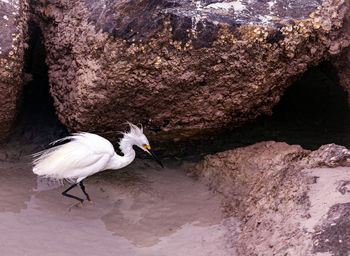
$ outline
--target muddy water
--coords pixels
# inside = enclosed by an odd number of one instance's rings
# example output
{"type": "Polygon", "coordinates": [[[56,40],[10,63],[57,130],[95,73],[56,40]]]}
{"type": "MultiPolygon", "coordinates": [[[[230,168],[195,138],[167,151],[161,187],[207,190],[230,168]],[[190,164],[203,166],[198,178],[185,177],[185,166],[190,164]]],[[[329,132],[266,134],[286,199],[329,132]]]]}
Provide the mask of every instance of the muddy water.
{"type": "MultiPolygon", "coordinates": [[[[232,219],[223,219],[221,211],[221,196],[212,193],[201,183],[185,174],[183,165],[160,169],[148,160],[136,160],[132,165],[120,171],[108,171],[88,178],[85,182],[86,189],[96,204],[85,203],[83,208],[70,207],[74,201],[59,194],[69,185],[62,185],[43,179],[39,179],[31,172],[29,164],[24,161],[11,162],[0,162],[0,224],[0,255],[119,255],[162,256],[183,255],[218,256],[235,255],[233,244],[238,231],[238,223],[232,219]]],[[[71,193],[82,197],[81,190],[74,188],[71,193]]]]}

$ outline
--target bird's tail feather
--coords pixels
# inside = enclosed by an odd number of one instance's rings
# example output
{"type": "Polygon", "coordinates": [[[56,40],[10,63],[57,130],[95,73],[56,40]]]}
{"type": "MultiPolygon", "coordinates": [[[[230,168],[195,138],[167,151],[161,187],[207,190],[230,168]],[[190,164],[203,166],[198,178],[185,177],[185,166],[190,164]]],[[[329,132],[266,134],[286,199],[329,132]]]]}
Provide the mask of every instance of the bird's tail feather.
{"type": "Polygon", "coordinates": [[[32,155],[34,160],[32,161],[33,167],[33,172],[38,175],[49,178],[59,180],[64,178],[60,174],[63,172],[58,172],[54,170],[64,171],[66,169],[65,166],[66,161],[69,156],[71,152],[70,147],[66,147],[67,143],[62,145],[59,145],[39,152],[32,155]]]}

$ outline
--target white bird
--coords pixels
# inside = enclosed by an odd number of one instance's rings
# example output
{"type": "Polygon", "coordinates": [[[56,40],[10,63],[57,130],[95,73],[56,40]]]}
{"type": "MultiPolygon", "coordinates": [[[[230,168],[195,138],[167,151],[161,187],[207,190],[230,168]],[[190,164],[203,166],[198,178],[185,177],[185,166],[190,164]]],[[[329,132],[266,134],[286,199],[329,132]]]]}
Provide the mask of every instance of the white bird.
{"type": "Polygon", "coordinates": [[[33,172],[37,175],[53,179],[60,180],[66,179],[75,183],[63,192],[61,195],[79,200],[73,205],[80,204],[81,207],[84,200],[76,196],[66,193],[79,184],[88,201],[92,202],[89,196],[86,192],[82,181],[87,177],[107,169],[120,169],[130,164],[135,159],[135,152],[132,145],[135,145],[147,152],[163,167],[162,163],[153,152],[147,139],[143,132],[143,129],[135,125],[128,123],[130,127],[129,131],[124,133],[122,138],[119,143],[119,146],[123,156],[118,155],[114,150],[113,145],[106,139],[98,135],[85,132],[77,133],[51,143],[54,144],[68,140],[69,142],[34,154],[33,167],[33,172]]]}

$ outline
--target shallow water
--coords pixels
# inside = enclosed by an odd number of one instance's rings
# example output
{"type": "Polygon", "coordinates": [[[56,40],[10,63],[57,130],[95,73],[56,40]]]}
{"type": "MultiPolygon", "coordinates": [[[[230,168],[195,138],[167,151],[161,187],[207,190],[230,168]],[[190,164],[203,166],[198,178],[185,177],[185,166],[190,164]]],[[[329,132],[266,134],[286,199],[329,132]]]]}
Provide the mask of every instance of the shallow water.
{"type": "MultiPolygon", "coordinates": [[[[61,185],[36,177],[31,171],[29,164],[22,161],[14,163],[0,162],[0,192],[2,199],[0,203],[0,255],[116,255],[129,256],[164,255],[168,256],[183,255],[220,256],[235,255],[234,241],[238,231],[238,222],[233,219],[224,219],[221,212],[221,197],[209,191],[205,185],[185,174],[184,165],[161,169],[148,160],[137,160],[132,165],[120,171],[107,171],[86,179],[85,186],[95,204],[84,203],[83,208],[70,207],[74,201],[59,194],[70,184],[61,185]]],[[[73,188],[72,194],[83,197],[79,188],[73,188]]]]}

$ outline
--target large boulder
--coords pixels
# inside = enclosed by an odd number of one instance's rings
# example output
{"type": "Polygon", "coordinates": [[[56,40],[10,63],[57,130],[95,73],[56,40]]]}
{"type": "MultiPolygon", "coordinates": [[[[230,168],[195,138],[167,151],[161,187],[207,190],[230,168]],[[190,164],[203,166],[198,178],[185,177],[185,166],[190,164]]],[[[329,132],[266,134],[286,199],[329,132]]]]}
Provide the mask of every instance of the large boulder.
{"type": "Polygon", "coordinates": [[[241,233],[238,240],[238,249],[239,255],[287,255],[294,256],[315,255],[319,252],[328,252],[334,255],[349,255],[350,247],[347,239],[350,235],[348,227],[350,200],[349,196],[350,168],[345,166],[350,166],[350,151],[344,147],[331,144],[322,146],[317,150],[312,152],[304,149],[297,145],[292,145],[270,141],[206,156],[205,159],[191,169],[191,173],[201,177],[211,189],[225,196],[224,204],[227,214],[233,215],[242,220],[241,233]]]}
{"type": "Polygon", "coordinates": [[[99,133],[111,138],[123,127],[126,120],[144,124],[151,136],[156,134],[158,140],[180,139],[214,131],[229,126],[237,126],[262,114],[271,114],[272,109],[288,86],[311,66],[336,54],[349,45],[349,38],[342,26],[344,17],[349,7],[349,1],[318,0],[274,1],[245,0],[228,2],[224,1],[154,0],[97,1],[93,0],[67,1],[48,0],[33,2],[33,11],[40,17],[47,53],[51,91],[59,119],[72,131],[82,130],[99,133]]]}
{"type": "Polygon", "coordinates": [[[24,42],[26,34],[26,28],[27,16],[24,10],[27,6],[25,1],[0,0],[0,29],[1,33],[0,40],[0,101],[1,105],[0,112],[0,141],[7,137],[15,120],[19,109],[20,101],[20,95],[22,90],[23,82],[24,58],[24,42]]]}

